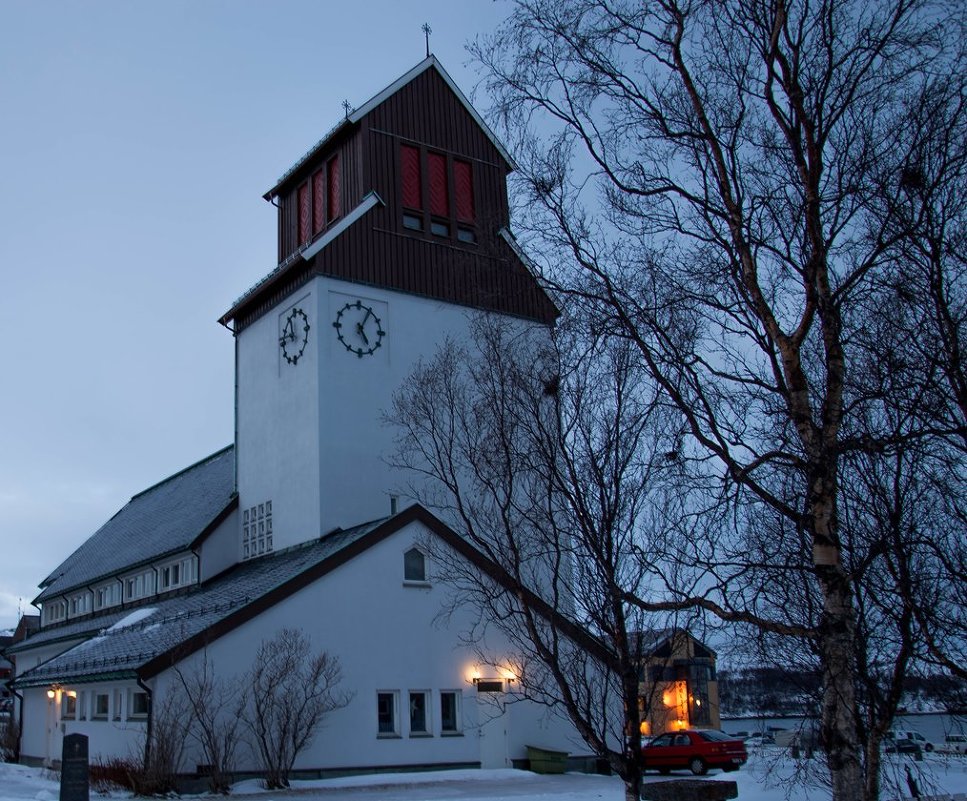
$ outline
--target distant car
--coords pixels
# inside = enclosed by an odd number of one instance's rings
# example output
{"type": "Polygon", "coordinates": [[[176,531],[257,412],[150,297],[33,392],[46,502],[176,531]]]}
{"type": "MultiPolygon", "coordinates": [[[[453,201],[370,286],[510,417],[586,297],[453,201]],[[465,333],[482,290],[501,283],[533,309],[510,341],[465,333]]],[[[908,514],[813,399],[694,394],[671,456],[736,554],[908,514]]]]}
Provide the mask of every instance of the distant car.
{"type": "Polygon", "coordinates": [[[752,748],[777,744],[773,734],[769,732],[752,734],[744,739],[746,746],[752,748]]]}
{"type": "Polygon", "coordinates": [[[959,754],[967,754],[967,735],[961,734],[950,734],[945,737],[944,743],[938,745],[937,750],[944,753],[959,754]]]}
{"type": "Polygon", "coordinates": [[[928,752],[935,750],[935,744],[929,741],[921,734],[914,730],[894,730],[886,734],[885,741],[896,741],[898,745],[904,741],[909,741],[914,743],[922,750],[928,752]]]}
{"type": "Polygon", "coordinates": [[[909,754],[913,754],[918,758],[922,758],[923,749],[920,744],[911,739],[905,738],[892,738],[888,737],[884,739],[883,749],[886,753],[909,754]]]}
{"type": "Polygon", "coordinates": [[[674,769],[689,769],[694,775],[702,775],[710,768],[720,768],[725,771],[737,770],[748,758],[746,747],[742,740],[715,730],[687,730],[675,732],[669,732],[656,737],[641,748],[643,770],[657,770],[664,775],[674,769]]]}

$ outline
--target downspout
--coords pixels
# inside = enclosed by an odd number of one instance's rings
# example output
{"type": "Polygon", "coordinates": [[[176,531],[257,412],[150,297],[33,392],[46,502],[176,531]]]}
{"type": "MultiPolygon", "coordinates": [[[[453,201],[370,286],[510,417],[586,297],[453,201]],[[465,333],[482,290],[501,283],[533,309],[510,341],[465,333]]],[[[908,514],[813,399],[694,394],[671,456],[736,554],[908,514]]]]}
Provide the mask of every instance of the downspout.
{"type": "Polygon", "coordinates": [[[153,695],[152,691],[142,680],[140,676],[136,676],[136,684],[146,693],[147,699],[147,715],[144,760],[144,766],[146,770],[150,764],[151,743],[152,739],[153,707],[153,695]]]}

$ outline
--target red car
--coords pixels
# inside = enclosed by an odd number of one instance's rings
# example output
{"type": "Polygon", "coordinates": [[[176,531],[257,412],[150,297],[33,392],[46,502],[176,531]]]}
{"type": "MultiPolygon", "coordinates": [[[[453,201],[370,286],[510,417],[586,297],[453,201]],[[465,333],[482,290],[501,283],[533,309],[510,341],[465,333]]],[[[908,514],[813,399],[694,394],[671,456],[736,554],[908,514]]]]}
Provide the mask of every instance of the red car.
{"type": "Polygon", "coordinates": [[[664,774],[673,769],[688,768],[694,775],[702,775],[710,768],[720,768],[725,771],[736,770],[747,761],[747,752],[743,741],[715,730],[687,730],[675,732],[669,732],[656,737],[641,747],[643,769],[654,769],[664,774]]]}

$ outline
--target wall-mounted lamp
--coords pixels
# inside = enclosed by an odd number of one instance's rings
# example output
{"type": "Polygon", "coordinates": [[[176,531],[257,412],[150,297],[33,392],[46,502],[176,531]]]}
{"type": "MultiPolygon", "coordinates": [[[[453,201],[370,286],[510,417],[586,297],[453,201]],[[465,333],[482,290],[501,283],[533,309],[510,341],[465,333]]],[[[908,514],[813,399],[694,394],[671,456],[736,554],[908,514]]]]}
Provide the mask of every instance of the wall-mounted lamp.
{"type": "Polygon", "coordinates": [[[52,687],[48,689],[46,694],[49,699],[53,699],[55,697],[56,693],[55,689],[52,687]]]}

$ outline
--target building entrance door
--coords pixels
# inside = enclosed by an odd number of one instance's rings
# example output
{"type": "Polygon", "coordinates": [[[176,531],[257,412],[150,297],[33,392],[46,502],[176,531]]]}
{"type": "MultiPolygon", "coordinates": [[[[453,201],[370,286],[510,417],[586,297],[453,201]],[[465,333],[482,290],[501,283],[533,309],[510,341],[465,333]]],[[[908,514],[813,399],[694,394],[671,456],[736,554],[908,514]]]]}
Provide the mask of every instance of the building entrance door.
{"type": "Polygon", "coordinates": [[[503,681],[481,681],[477,683],[478,734],[480,739],[480,753],[481,769],[509,768],[507,727],[509,723],[506,706],[503,701],[503,681]]]}

